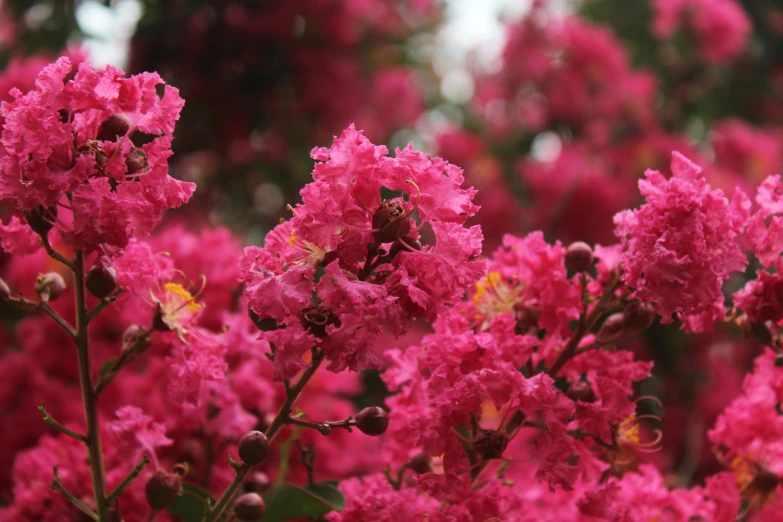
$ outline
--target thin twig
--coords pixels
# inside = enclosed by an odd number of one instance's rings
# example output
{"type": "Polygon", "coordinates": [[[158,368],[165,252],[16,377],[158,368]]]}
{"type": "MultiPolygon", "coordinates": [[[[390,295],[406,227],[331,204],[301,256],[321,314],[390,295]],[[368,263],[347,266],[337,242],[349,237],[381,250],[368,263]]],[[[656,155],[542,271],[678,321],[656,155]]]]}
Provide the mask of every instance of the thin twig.
{"type": "Polygon", "coordinates": [[[149,460],[145,455],[142,460],[137,464],[125,478],[107,497],[107,504],[111,506],[123,491],[128,486],[136,479],[143,469],[149,462],[149,460]]]}
{"type": "Polygon", "coordinates": [[[124,290],[122,287],[118,287],[113,294],[101,300],[92,310],[87,313],[86,319],[88,323],[92,321],[97,315],[107,307],[113,303],[124,290]]]}
{"type": "Polygon", "coordinates": [[[87,444],[87,438],[86,436],[66,428],[54,419],[45,408],[45,405],[41,405],[37,407],[43,417],[43,422],[64,434],[70,437],[87,444]]]}
{"type": "Polygon", "coordinates": [[[75,328],[66,320],[50,307],[46,301],[33,302],[20,296],[16,298],[8,298],[6,301],[21,308],[36,311],[42,311],[47,315],[66,333],[73,339],[75,340],[77,334],[75,328]]]}
{"type": "Polygon", "coordinates": [[[77,334],[76,339],[80,386],[85,413],[87,444],[90,468],[99,522],[109,522],[108,505],[106,501],[106,481],[97,408],[97,393],[92,381],[89,347],[89,333],[86,318],[87,311],[86,306],[84,261],[82,251],[77,251],[73,266],[76,309],[77,334]]]}
{"type": "Polygon", "coordinates": [[[284,422],[288,424],[297,425],[317,430],[324,435],[330,435],[332,428],[342,428],[352,432],[352,426],[356,426],[356,421],[349,417],[341,421],[330,421],[320,422],[309,421],[298,417],[290,416],[284,422]]]}
{"type": "Polygon", "coordinates": [[[96,395],[100,394],[112,381],[116,376],[132,359],[143,345],[147,342],[154,329],[151,327],[144,331],[138,337],[132,346],[128,349],[123,351],[120,356],[111,368],[102,375],[99,375],[96,385],[96,395]]]}
{"type": "Polygon", "coordinates": [[[315,482],[314,473],[315,448],[306,448],[301,442],[301,440],[297,439],[296,444],[300,451],[300,461],[307,471],[308,480],[308,484],[312,486],[315,482]]]}
{"type": "MultiPolygon", "coordinates": [[[[265,433],[269,441],[271,442],[290,416],[293,407],[305,386],[315,373],[325,357],[324,353],[314,348],[310,365],[303,373],[297,382],[288,392],[283,404],[265,433]]],[[[208,510],[203,522],[216,522],[231,502],[251,467],[243,463],[235,466],[236,475],[212,508],[208,510]]]]}
{"type": "Polygon", "coordinates": [[[54,250],[50,243],[47,235],[40,235],[41,242],[48,255],[73,271],[74,269],[74,264],[69,260],[54,250]]]}
{"type": "Polygon", "coordinates": [[[54,490],[59,491],[73,504],[94,521],[98,522],[98,515],[84,503],[69,492],[61,483],[57,473],[57,466],[55,466],[53,470],[55,478],[50,485],[50,488],[54,490]]]}

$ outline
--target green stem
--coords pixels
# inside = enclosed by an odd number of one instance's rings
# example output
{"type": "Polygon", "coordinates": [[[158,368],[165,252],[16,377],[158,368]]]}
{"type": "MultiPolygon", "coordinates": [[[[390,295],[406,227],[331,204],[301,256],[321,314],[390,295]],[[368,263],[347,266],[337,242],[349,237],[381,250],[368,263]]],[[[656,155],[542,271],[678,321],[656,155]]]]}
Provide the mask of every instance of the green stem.
{"type": "Polygon", "coordinates": [[[54,250],[50,243],[47,235],[40,235],[42,244],[48,255],[73,271],[75,268],[74,263],[72,263],[67,259],[63,256],[54,250]]]}
{"type": "MultiPolygon", "coordinates": [[[[295,385],[289,389],[285,400],[265,434],[270,442],[274,439],[289,418],[293,407],[307,383],[315,373],[325,357],[324,353],[313,349],[313,355],[310,365],[304,372],[295,385]]],[[[236,475],[212,508],[207,513],[204,522],[216,522],[226,509],[234,497],[251,467],[245,464],[235,466],[236,475]]]]}
{"type": "Polygon", "coordinates": [[[79,433],[73,431],[65,427],[55,420],[45,408],[45,405],[42,405],[37,408],[41,413],[43,422],[64,434],[75,439],[85,443],[87,442],[87,437],[79,433]]]}
{"type": "Polygon", "coordinates": [[[35,310],[39,310],[45,313],[65,332],[73,339],[76,340],[76,331],[66,320],[50,307],[46,301],[41,301],[37,302],[31,301],[20,296],[17,298],[8,298],[6,301],[22,309],[35,310]]]}
{"type": "Polygon", "coordinates": [[[132,470],[114,490],[107,496],[107,503],[110,507],[119,496],[137,477],[145,466],[149,463],[149,459],[145,456],[132,470]]]}
{"type": "Polygon", "coordinates": [[[77,250],[73,265],[76,311],[77,334],[76,339],[80,385],[87,429],[86,434],[89,460],[98,518],[98,522],[109,522],[109,516],[107,500],[105,472],[100,437],[97,407],[97,394],[92,382],[89,348],[89,337],[85,288],[85,278],[83,252],[77,250]]]}
{"type": "Polygon", "coordinates": [[[89,517],[93,521],[98,521],[98,516],[85,504],[77,498],[72,495],[60,482],[56,472],[56,466],[55,468],[55,480],[50,485],[51,489],[61,492],[73,504],[89,517]]]}
{"type": "Polygon", "coordinates": [[[115,362],[110,369],[98,377],[95,389],[96,395],[99,395],[113,380],[117,375],[133,358],[143,345],[150,341],[149,337],[155,329],[151,327],[138,336],[134,344],[128,349],[123,351],[119,358],[115,362]]]}
{"type": "Polygon", "coordinates": [[[93,319],[104,309],[113,303],[125,289],[119,287],[113,294],[101,300],[91,311],[87,313],[86,319],[88,323],[93,319]]]}

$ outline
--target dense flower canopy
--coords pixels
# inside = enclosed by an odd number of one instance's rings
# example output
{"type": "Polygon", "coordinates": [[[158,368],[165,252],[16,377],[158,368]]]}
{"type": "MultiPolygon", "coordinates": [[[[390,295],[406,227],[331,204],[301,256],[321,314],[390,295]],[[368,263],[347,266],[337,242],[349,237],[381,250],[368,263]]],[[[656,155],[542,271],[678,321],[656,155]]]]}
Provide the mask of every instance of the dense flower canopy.
{"type": "MultiPolygon", "coordinates": [[[[127,50],[129,76],[113,65],[97,67],[95,40],[79,46],[72,3],[0,8],[0,231],[0,522],[212,522],[276,520],[382,521],[777,522],[783,518],[783,66],[783,8],[729,0],[589,1],[568,6],[538,0],[507,21],[496,62],[472,52],[457,69],[442,48],[449,35],[442,22],[459,11],[430,0],[292,0],[285,2],[180,2],[171,6],[140,0],[140,20],[127,50]]],[[[79,23],[96,16],[124,22],[129,3],[79,6],[79,23]]]]}

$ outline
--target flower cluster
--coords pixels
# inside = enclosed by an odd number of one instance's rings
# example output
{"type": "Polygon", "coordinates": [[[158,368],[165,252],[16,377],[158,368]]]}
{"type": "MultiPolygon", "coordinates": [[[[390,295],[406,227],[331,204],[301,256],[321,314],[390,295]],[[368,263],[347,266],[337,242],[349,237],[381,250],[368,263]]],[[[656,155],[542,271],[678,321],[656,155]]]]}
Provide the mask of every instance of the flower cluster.
{"type": "MultiPolygon", "coordinates": [[[[408,146],[389,152],[351,124],[327,147],[312,148],[312,180],[260,245],[245,247],[238,236],[195,211],[183,219],[163,215],[190,200],[195,187],[167,175],[174,127],[185,102],[154,72],[128,77],[113,67],[97,70],[66,56],[42,68],[32,83],[12,87],[0,120],[0,199],[9,204],[0,227],[0,403],[4,453],[0,457],[0,521],[74,521],[260,520],[268,507],[278,519],[324,518],[333,522],[424,520],[435,522],[566,520],[585,522],[779,520],[783,515],[783,183],[775,172],[783,161],[775,131],[724,119],[706,139],[715,151],[712,162],[682,140],[670,113],[690,102],[656,101],[654,77],[631,66],[631,58],[611,31],[570,15],[548,24],[546,2],[536,2],[520,23],[512,26],[501,70],[479,78],[472,108],[484,118],[473,131],[451,130],[438,144],[476,173],[408,146]],[[491,220],[524,216],[524,234],[495,234],[492,255],[482,256],[483,228],[473,224],[481,203],[470,177],[486,190],[491,220]],[[518,212],[509,178],[534,198],[531,217],[518,212]],[[671,153],[671,176],[654,169],[671,153]],[[743,364],[753,359],[756,368],[744,376],[743,364]]],[[[656,25],[665,39],[682,23],[694,29],[710,66],[737,58],[747,36],[731,0],[656,2],[656,25]],[[708,17],[690,18],[715,5],[708,17]]],[[[309,3],[305,14],[323,13],[341,49],[358,45],[357,19],[388,35],[400,29],[392,9],[373,1],[335,6],[326,1],[309,3]]],[[[223,24],[252,36],[276,31],[277,20],[298,20],[299,2],[255,9],[220,4],[220,21],[194,18],[187,31],[223,24]]],[[[377,75],[373,97],[410,98],[402,69],[377,75]]],[[[337,82],[298,101],[308,110],[322,106],[343,115],[332,96],[337,82]]],[[[378,107],[395,126],[417,117],[419,105],[378,107]]],[[[296,53],[311,83],[319,53],[296,53]]],[[[340,67],[328,60],[324,75],[341,75],[340,67]]],[[[428,1],[399,3],[425,10],[428,1]]]]}
{"type": "Polygon", "coordinates": [[[155,87],[165,82],[156,74],[148,73],[126,78],[121,70],[110,67],[97,71],[83,62],[77,70],[66,56],[46,67],[38,74],[34,89],[25,94],[15,88],[11,92],[13,100],[1,104],[4,121],[2,135],[3,154],[0,160],[0,199],[6,200],[27,213],[28,220],[38,232],[56,227],[64,242],[76,249],[91,251],[102,248],[105,253],[113,255],[126,246],[134,233],[148,234],[161,219],[165,210],[179,206],[190,198],[196,186],[175,180],[168,175],[167,159],[171,154],[172,131],[184,103],[175,88],[165,85],[163,97],[158,96],[155,87]]]}
{"type": "Polygon", "coordinates": [[[376,341],[384,330],[396,336],[402,335],[414,319],[432,320],[459,300],[466,288],[484,272],[485,263],[474,259],[481,253],[482,233],[478,226],[467,228],[462,223],[479,209],[472,202],[475,191],[462,188],[463,174],[458,167],[415,151],[410,145],[389,158],[385,147],[374,145],[351,125],[329,148],[315,148],[310,155],[318,161],[313,172],[313,182],[301,189],[302,203],[291,209],[294,216],[268,233],[264,246],[246,248],[241,264],[241,277],[251,309],[261,322],[272,321],[262,337],[274,345],[275,379],[289,379],[308,364],[301,356],[316,346],[325,354],[330,370],[379,368],[384,360],[376,341]],[[382,188],[401,195],[382,198],[382,188]],[[426,236],[435,238],[433,247],[422,243],[426,236]]]}
{"type": "Polygon", "coordinates": [[[623,243],[624,249],[621,260],[623,281],[634,289],[634,296],[647,303],[655,306],[663,321],[670,322],[675,314],[682,320],[688,330],[699,332],[709,329],[724,313],[722,285],[731,273],[744,269],[747,261],[736,241],[743,230],[749,215],[750,202],[744,192],[738,190],[730,202],[720,190],[712,190],[701,173],[701,169],[679,153],[673,153],[672,176],[668,181],[660,172],[648,170],[638,186],[648,202],[636,210],[620,213],[615,217],[616,233],[623,243]]]}

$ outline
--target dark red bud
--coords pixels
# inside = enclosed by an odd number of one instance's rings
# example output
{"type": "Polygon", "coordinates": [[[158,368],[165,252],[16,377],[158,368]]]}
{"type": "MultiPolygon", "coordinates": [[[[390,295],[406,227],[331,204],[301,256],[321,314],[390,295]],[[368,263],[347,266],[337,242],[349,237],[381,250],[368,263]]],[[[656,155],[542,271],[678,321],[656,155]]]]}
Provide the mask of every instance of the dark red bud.
{"type": "Polygon", "coordinates": [[[514,310],[516,322],[515,329],[515,333],[518,335],[523,335],[528,333],[532,330],[536,329],[541,315],[540,310],[527,307],[528,306],[515,306],[514,310]]]}
{"type": "Polygon", "coordinates": [[[509,439],[508,435],[505,431],[499,430],[494,430],[480,429],[473,441],[473,445],[475,450],[482,459],[488,460],[500,458],[508,445],[509,439]]]}
{"type": "Polygon", "coordinates": [[[255,522],[264,516],[266,508],[262,497],[256,493],[245,493],[234,502],[234,513],[239,520],[243,522],[255,522]]]}
{"type": "Polygon", "coordinates": [[[107,297],[112,294],[117,287],[117,275],[114,268],[101,265],[95,265],[90,268],[86,274],[85,285],[88,290],[96,297],[101,299],[107,297]]]}
{"type": "Polygon", "coordinates": [[[397,199],[391,199],[389,200],[384,200],[373,215],[372,222],[372,228],[376,230],[373,235],[375,239],[378,243],[387,243],[392,242],[399,238],[407,236],[410,233],[411,227],[410,217],[406,215],[401,201],[397,199]]]}
{"type": "Polygon", "coordinates": [[[624,324],[624,318],[623,313],[618,312],[607,317],[599,330],[596,338],[597,342],[602,343],[602,344],[611,342],[619,338],[623,333],[625,325],[624,324]]]}
{"type": "Polygon", "coordinates": [[[97,139],[100,140],[104,140],[115,141],[119,137],[124,137],[128,132],[132,123],[131,118],[125,114],[121,113],[114,114],[107,120],[102,123],[99,129],[97,139]]]}
{"type": "Polygon", "coordinates": [[[45,274],[39,275],[36,281],[35,289],[41,300],[46,301],[52,301],[56,300],[62,295],[66,288],[65,282],[63,278],[59,273],[54,272],[50,272],[45,274]]]}
{"type": "Polygon", "coordinates": [[[125,161],[127,169],[127,174],[130,175],[137,174],[147,170],[148,164],[146,155],[142,149],[134,149],[125,154],[125,161]]]}
{"type": "Polygon", "coordinates": [[[408,463],[408,468],[410,469],[415,473],[420,475],[421,474],[427,473],[432,471],[430,464],[430,458],[428,454],[424,452],[421,452],[413,457],[408,463]]]}
{"type": "Polygon", "coordinates": [[[569,245],[566,252],[565,259],[567,266],[575,272],[585,272],[590,268],[593,262],[593,250],[589,245],[583,242],[574,242],[569,245]]]}
{"type": "Polygon", "coordinates": [[[625,309],[623,313],[624,321],[626,330],[631,331],[638,332],[648,328],[652,323],[655,317],[655,310],[651,306],[638,302],[631,302],[625,309]]]}
{"type": "Polygon", "coordinates": [[[162,470],[157,470],[148,481],[145,486],[145,494],[149,506],[156,510],[163,509],[167,507],[174,499],[182,493],[182,479],[180,475],[162,470]]]}
{"type": "Polygon", "coordinates": [[[389,416],[382,408],[375,406],[362,409],[356,416],[356,425],[359,430],[364,433],[371,436],[378,436],[383,434],[387,430],[389,423],[389,416]]]}
{"type": "Polygon", "coordinates": [[[2,302],[10,298],[11,294],[10,288],[8,286],[1,278],[0,280],[0,302],[2,302]]]}
{"type": "Polygon", "coordinates": [[[242,436],[239,440],[238,445],[238,452],[241,460],[248,465],[253,466],[262,462],[266,457],[269,451],[269,443],[265,434],[259,431],[250,431],[242,436]]]}
{"type": "Polygon", "coordinates": [[[268,476],[263,472],[257,471],[250,474],[243,484],[245,491],[255,493],[261,494],[265,492],[270,488],[271,482],[268,476]]]}
{"type": "Polygon", "coordinates": [[[587,403],[594,403],[597,399],[596,395],[592,387],[589,383],[582,381],[577,381],[570,386],[567,392],[567,396],[574,401],[579,401],[587,403]]]}
{"type": "Polygon", "coordinates": [[[30,228],[38,234],[44,236],[53,228],[53,224],[57,217],[58,213],[57,206],[53,206],[48,208],[40,207],[28,211],[24,211],[24,216],[30,228]]]}
{"type": "Polygon", "coordinates": [[[776,355],[774,359],[774,365],[777,367],[783,367],[783,354],[780,354],[780,353],[776,355]]]}

